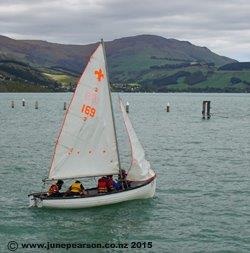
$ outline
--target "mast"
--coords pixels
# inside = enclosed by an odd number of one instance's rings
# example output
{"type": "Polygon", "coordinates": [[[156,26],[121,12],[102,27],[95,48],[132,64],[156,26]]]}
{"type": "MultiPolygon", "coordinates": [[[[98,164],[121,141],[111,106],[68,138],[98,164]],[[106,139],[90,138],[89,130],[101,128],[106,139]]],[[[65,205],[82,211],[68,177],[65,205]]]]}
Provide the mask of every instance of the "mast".
{"type": "Polygon", "coordinates": [[[114,114],[111,95],[111,90],[109,78],[108,71],[106,55],[105,47],[103,39],[101,39],[101,42],[103,49],[105,64],[106,75],[109,88],[109,96],[111,108],[112,114],[113,127],[114,129],[115,139],[117,151],[118,163],[120,175],[122,175],[121,165],[119,153],[118,141],[117,140],[116,128],[114,114]]]}

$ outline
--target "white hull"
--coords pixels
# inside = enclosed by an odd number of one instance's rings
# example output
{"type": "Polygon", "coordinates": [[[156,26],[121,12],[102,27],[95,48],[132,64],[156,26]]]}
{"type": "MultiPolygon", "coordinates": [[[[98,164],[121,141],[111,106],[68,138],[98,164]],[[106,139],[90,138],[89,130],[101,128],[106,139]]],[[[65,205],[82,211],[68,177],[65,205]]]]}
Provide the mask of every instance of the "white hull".
{"type": "Polygon", "coordinates": [[[131,200],[151,198],[155,195],[156,181],[155,177],[151,182],[143,186],[137,188],[124,191],[110,194],[100,195],[92,197],[78,198],[68,198],[62,199],[64,198],[54,199],[41,199],[32,195],[29,195],[30,207],[49,208],[71,209],[82,208],[86,208],[113,204],[131,200]]]}

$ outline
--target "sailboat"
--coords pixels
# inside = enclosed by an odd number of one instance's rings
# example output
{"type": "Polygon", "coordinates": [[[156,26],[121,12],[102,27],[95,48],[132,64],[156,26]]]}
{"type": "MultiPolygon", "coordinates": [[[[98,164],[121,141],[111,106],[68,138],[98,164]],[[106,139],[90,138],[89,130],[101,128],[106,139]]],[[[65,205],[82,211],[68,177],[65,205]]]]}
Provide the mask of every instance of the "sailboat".
{"type": "MultiPolygon", "coordinates": [[[[60,132],[55,145],[54,152],[47,180],[72,179],[107,176],[108,175],[121,175],[122,171],[119,154],[117,137],[107,67],[105,50],[103,41],[101,41],[92,55],[80,78],[64,118],[60,132]]],[[[29,196],[30,207],[57,208],[85,208],[111,204],[138,199],[152,198],[155,194],[156,182],[156,175],[150,164],[146,159],[144,150],[135,132],[121,99],[119,99],[120,106],[131,147],[132,159],[131,165],[127,172],[126,182],[129,182],[128,186],[120,190],[99,194],[97,188],[86,189],[86,194],[83,196],[74,196],[48,197],[46,192],[31,193],[29,196]]]]}

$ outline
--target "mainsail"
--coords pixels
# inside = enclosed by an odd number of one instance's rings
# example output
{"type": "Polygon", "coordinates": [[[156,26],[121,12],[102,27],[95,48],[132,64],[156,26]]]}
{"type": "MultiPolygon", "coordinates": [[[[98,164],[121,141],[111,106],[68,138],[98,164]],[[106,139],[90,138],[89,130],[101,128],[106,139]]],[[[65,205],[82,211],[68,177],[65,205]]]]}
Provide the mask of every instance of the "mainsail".
{"type": "Polygon", "coordinates": [[[132,154],[132,163],[127,176],[127,180],[134,181],[141,181],[146,180],[152,177],[152,176],[150,172],[150,164],[145,158],[145,153],[143,148],[135,132],[131,122],[126,111],[122,102],[120,98],[120,106],[121,108],[124,121],[128,134],[131,146],[132,154]]]}
{"type": "Polygon", "coordinates": [[[110,95],[103,44],[101,43],[92,55],[79,81],[66,114],[56,145],[49,175],[49,179],[71,178],[106,175],[119,173],[119,161],[117,145],[113,120],[110,95]]]}

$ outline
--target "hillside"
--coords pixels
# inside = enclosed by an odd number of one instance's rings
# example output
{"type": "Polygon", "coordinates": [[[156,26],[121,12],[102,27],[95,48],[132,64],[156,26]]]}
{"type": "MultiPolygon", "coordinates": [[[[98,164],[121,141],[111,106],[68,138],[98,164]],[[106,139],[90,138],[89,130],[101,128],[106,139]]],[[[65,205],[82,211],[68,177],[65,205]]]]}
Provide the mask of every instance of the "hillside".
{"type": "MultiPolygon", "coordinates": [[[[140,35],[138,36],[128,37],[105,42],[110,75],[110,79],[116,90],[169,91],[243,91],[248,91],[250,78],[249,77],[250,71],[245,69],[235,70],[237,73],[223,67],[238,64],[235,60],[222,56],[216,54],[204,47],[195,46],[189,42],[172,39],[167,39],[159,36],[149,35],[140,35]],[[120,85],[129,83],[138,84],[136,88],[131,89],[132,86],[120,85]]],[[[28,64],[34,68],[41,70],[44,77],[53,80],[63,88],[75,85],[76,80],[79,75],[86,64],[91,54],[96,47],[97,43],[86,45],[65,45],[43,41],[27,40],[15,40],[0,35],[0,59],[14,59],[28,64]]]]}
{"type": "Polygon", "coordinates": [[[54,91],[59,91],[63,90],[62,83],[58,82],[46,74],[45,74],[40,70],[34,67],[32,67],[28,64],[15,60],[0,60],[0,92],[25,91],[29,92],[54,91]]]}
{"type": "MultiPolygon", "coordinates": [[[[106,42],[107,57],[109,62],[112,63],[110,68],[115,67],[121,60],[123,64],[128,67],[132,64],[136,58],[136,64],[141,63],[135,68],[143,69],[155,63],[152,55],[162,59],[162,63],[166,63],[174,60],[201,61],[209,63],[212,62],[220,66],[225,64],[235,62],[232,59],[217,55],[206,48],[193,45],[186,41],[180,41],[173,39],[167,39],[159,36],[149,35],[141,35],[137,36],[129,37],[106,42]]],[[[16,40],[8,38],[9,37],[0,36],[0,56],[17,59],[23,61],[27,61],[31,64],[47,67],[63,68],[75,72],[80,72],[87,61],[91,53],[95,48],[97,43],[86,45],[67,45],[45,42],[47,41],[23,40],[16,40]]]]}
{"type": "Polygon", "coordinates": [[[222,70],[214,66],[204,65],[206,64],[201,65],[197,65],[181,67],[174,69],[154,69],[149,73],[140,77],[139,78],[139,83],[143,84],[141,89],[145,91],[172,92],[239,92],[250,92],[250,70],[243,70],[239,71],[235,70],[222,70]]]}

